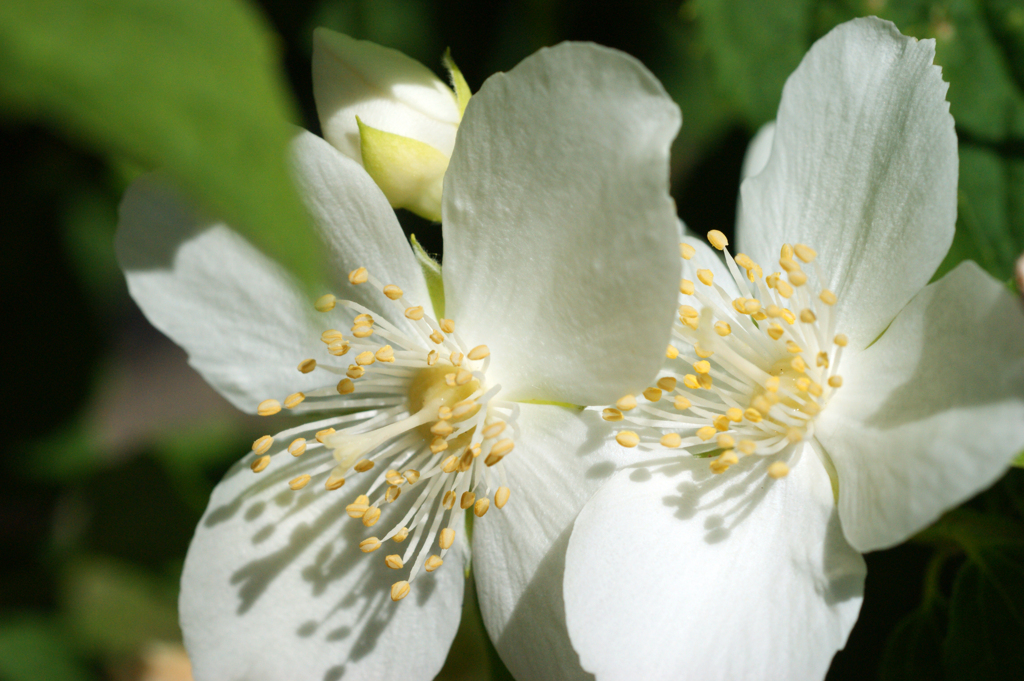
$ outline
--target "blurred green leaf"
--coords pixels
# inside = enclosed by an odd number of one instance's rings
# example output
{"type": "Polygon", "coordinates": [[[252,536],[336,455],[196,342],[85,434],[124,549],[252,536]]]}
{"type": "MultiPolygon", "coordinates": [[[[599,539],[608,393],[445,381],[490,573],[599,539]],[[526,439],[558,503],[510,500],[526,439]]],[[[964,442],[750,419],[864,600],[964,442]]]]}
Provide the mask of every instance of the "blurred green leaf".
{"type": "Polygon", "coordinates": [[[1003,679],[1011,677],[1024,668],[1024,586],[1024,536],[1019,541],[990,546],[970,554],[971,558],[956,577],[950,604],[950,621],[943,659],[947,678],[975,681],[1003,679]]]}
{"type": "Polygon", "coordinates": [[[913,612],[898,623],[890,635],[880,665],[880,681],[909,681],[920,680],[935,681],[942,678],[942,646],[946,616],[944,604],[938,600],[933,600],[913,612]]]}
{"type": "Polygon", "coordinates": [[[774,118],[785,81],[801,60],[812,40],[813,0],[795,0],[767,3],[762,0],[692,0],[704,43],[711,53],[718,87],[732,102],[753,129],[774,118]]]}
{"type": "Polygon", "coordinates": [[[91,677],[74,655],[64,632],[55,624],[42,617],[26,617],[0,622],[0,677],[7,681],[85,681],[91,677]]]}
{"type": "Polygon", "coordinates": [[[63,609],[79,646],[86,652],[106,656],[132,655],[145,645],[155,641],[180,641],[176,604],[176,590],[168,588],[165,583],[128,564],[106,558],[90,557],[77,559],[67,566],[62,585],[63,609]]]}
{"type": "Polygon", "coordinates": [[[0,113],[45,121],[102,153],[125,156],[146,167],[159,168],[174,176],[212,212],[225,218],[309,283],[316,280],[320,263],[305,212],[289,178],[286,157],[293,106],[281,82],[273,36],[251,7],[237,0],[8,0],[0,4],[0,113]]]}

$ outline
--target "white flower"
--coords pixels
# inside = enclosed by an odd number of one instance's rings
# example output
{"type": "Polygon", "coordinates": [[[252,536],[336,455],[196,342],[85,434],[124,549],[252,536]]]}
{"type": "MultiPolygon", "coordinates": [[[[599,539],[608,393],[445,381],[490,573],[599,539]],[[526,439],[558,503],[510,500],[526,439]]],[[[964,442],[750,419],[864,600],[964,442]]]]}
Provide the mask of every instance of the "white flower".
{"type": "Polygon", "coordinates": [[[320,28],[314,32],[313,71],[314,93],[324,138],[340,151],[362,164],[384,193],[393,207],[406,208],[429,219],[440,221],[443,177],[453,150],[458,126],[470,97],[470,89],[453,61],[446,54],[444,63],[451,75],[454,91],[422,64],[395,50],[320,28]]]}
{"type": "Polygon", "coordinates": [[[135,183],[123,200],[117,246],[132,294],[151,321],[188,351],[191,364],[234,405],[253,413],[322,411],[321,418],[264,438],[217,486],[185,560],[180,607],[185,640],[199,681],[309,679],[430,679],[442,666],[459,621],[468,551],[463,532],[464,508],[474,510],[473,571],[486,626],[506,663],[518,677],[562,679],[583,675],[565,629],[561,590],[564,553],[574,515],[612,467],[605,423],[586,421],[572,405],[600,404],[655,377],[669,339],[678,268],[676,211],[667,190],[669,147],[680,122],[679,112],[655,79],[634,59],[592,44],[566,44],[537,53],[508,73],[491,77],[468,107],[446,180],[444,199],[444,310],[435,309],[423,274],[383,194],[357,164],[308,132],[295,142],[296,174],[338,277],[315,313],[288,276],[227,226],[198,218],[174,194],[149,180],[135,183]]]}
{"type": "Polygon", "coordinates": [[[776,125],[754,139],[742,188],[737,240],[745,255],[730,256],[721,232],[708,236],[725,253],[725,263],[703,242],[685,239],[680,321],[674,333],[679,355],[643,397],[622,399],[605,417],[620,420],[619,441],[641,453],[636,465],[619,472],[593,497],[576,520],[566,557],[564,590],[569,631],[584,668],[603,679],[811,679],[823,677],[836,650],[843,647],[860,609],[865,567],[860,553],[896,545],[999,477],[1024,444],[1024,318],[1018,300],[970,261],[938,281],[928,283],[951,243],[956,215],[957,143],[932,42],[905,38],[888,22],[867,18],[841,25],[815,44],[785,86],[776,125]],[[693,457],[671,452],[684,446],[693,457]]]}

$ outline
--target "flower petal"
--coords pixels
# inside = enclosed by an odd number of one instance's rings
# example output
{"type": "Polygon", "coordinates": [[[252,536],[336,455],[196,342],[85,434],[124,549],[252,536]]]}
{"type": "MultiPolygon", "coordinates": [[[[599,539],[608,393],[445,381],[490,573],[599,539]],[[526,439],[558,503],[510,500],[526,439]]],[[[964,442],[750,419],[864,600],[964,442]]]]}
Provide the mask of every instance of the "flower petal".
{"type": "Polygon", "coordinates": [[[356,115],[365,123],[380,130],[416,139],[435,148],[447,157],[451,155],[460,118],[458,103],[454,92],[428,68],[398,51],[366,41],[360,41],[323,28],[314,30],[313,58],[313,82],[315,99],[324,137],[336,148],[350,158],[361,161],[360,138],[356,115]]]}
{"type": "Polygon", "coordinates": [[[684,458],[654,468],[619,471],[590,501],[576,520],[566,557],[565,600],[569,630],[582,664],[600,680],[637,679],[823,679],[834,652],[843,646],[859,612],[866,569],[863,560],[843,539],[826,472],[811,448],[804,447],[787,478],[775,481],[766,476],[767,460],[749,456],[720,476],[710,474],[707,460],[684,458]]]}
{"type": "Polygon", "coordinates": [[[243,411],[254,413],[260,401],[272,397],[280,400],[292,392],[314,388],[322,381],[313,374],[301,375],[297,364],[323,348],[314,310],[286,271],[230,228],[198,216],[183,197],[151,175],[132,183],[123,198],[116,241],[117,257],[127,279],[129,291],[151,323],[188,352],[190,364],[226,398],[243,411]]]}
{"type": "Polygon", "coordinates": [[[593,411],[584,412],[583,418],[573,410],[549,405],[522,405],[518,422],[522,429],[513,453],[504,459],[512,497],[503,509],[494,509],[474,523],[473,564],[483,617],[488,631],[503,660],[516,678],[557,679],[586,678],[567,637],[562,600],[562,573],[571,524],[580,508],[614,468],[610,461],[618,452],[614,442],[609,443],[608,428],[593,411]]]}
{"type": "MultiPolygon", "coordinates": [[[[273,457],[267,469],[257,475],[249,470],[253,453],[234,466],[215,489],[189,549],[184,568],[179,608],[184,637],[197,681],[309,679],[432,679],[440,670],[458,626],[464,586],[463,551],[452,550],[441,569],[417,577],[407,598],[396,603],[390,599],[390,585],[408,575],[408,570],[389,570],[383,558],[395,545],[391,541],[374,553],[362,554],[357,543],[376,533],[346,515],[345,506],[366,489],[373,476],[357,476],[338,491],[327,491],[323,486],[333,462],[330,452],[320,448],[295,459],[285,451],[273,457]],[[311,481],[299,491],[290,490],[288,481],[304,473],[313,475],[311,481]]],[[[386,508],[378,527],[400,520],[404,508],[397,508],[416,496],[408,493],[386,508]]]]}
{"type": "Polygon", "coordinates": [[[746,152],[741,170],[741,180],[757,175],[765,168],[770,157],[775,133],[775,121],[770,121],[762,126],[751,140],[746,152]]]}
{"type": "Polygon", "coordinates": [[[582,405],[607,403],[654,377],[668,340],[679,275],[676,214],[668,189],[668,161],[671,142],[680,125],[680,114],[659,83],[639,62],[624,54],[594,45],[566,43],[539,51],[506,74],[493,75],[469,103],[446,177],[443,197],[446,310],[471,343],[488,343],[493,355],[491,371],[511,399],[558,401],[582,405]]]}
{"type": "Polygon", "coordinates": [[[775,266],[782,243],[804,243],[817,250],[827,286],[838,296],[839,326],[856,349],[870,344],[914,294],[927,283],[945,255],[952,240],[956,213],[958,166],[957,141],[939,67],[933,66],[934,40],[919,41],[902,36],[891,23],[868,17],[842,24],[816,43],[784,86],[771,156],[763,172],[743,182],[738,242],[767,272],[775,266]]]}
{"type": "Polygon", "coordinates": [[[839,510],[847,539],[862,552],[883,548],[899,543],[1001,476],[1013,458],[1024,446],[1024,319],[1019,300],[974,264],[967,261],[913,298],[876,343],[860,354],[841,361],[839,369],[844,382],[818,420],[817,437],[832,458],[839,476],[839,510]]]}

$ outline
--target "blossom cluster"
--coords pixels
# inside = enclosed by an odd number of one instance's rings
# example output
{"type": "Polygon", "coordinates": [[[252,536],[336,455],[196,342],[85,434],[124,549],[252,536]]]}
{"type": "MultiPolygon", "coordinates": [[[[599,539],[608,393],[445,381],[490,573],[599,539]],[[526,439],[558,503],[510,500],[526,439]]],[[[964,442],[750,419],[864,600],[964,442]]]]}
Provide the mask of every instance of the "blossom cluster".
{"type": "Polygon", "coordinates": [[[822,678],[858,618],[866,569],[861,553],[898,544],[1000,476],[1024,444],[1024,315],[1017,299],[970,261],[931,282],[952,241],[957,205],[957,140],[932,42],[907,38],[888,22],[861,18],[838,27],[815,44],[785,85],[777,118],[754,137],[744,167],[734,247],[719,229],[703,240],[686,233],[669,192],[669,157],[682,115],[655,77],[629,55],[584,42],[544,48],[473,92],[447,55],[450,86],[401,53],[320,29],[314,38],[314,89],[324,138],[302,131],[291,146],[293,173],[323,245],[332,276],[312,300],[290,274],[227,225],[200,212],[166,177],[146,176],[130,186],[121,206],[116,248],[132,295],[152,323],[188,351],[191,366],[239,409],[286,423],[268,429],[215,489],[186,557],[180,602],[182,628],[197,680],[434,678],[443,664],[459,623],[467,573],[473,576],[486,629],[516,678],[822,678]],[[394,211],[405,208],[442,224],[443,264],[409,244],[394,211]]]}

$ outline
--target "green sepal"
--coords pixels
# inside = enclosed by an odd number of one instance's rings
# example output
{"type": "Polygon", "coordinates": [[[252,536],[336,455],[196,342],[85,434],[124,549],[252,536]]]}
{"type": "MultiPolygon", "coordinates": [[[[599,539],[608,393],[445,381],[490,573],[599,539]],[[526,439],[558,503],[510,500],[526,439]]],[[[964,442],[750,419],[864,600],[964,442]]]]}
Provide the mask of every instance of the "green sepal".
{"type": "Polygon", "coordinates": [[[439,318],[444,317],[445,305],[444,286],[441,265],[428,254],[419,243],[413,233],[410,238],[414,254],[421,267],[435,315],[439,318]]]}
{"type": "Polygon", "coordinates": [[[393,208],[403,208],[432,221],[439,222],[441,218],[441,196],[443,180],[449,159],[441,152],[430,145],[415,139],[377,129],[367,125],[357,116],[363,165],[367,172],[384,193],[393,208]]]}
{"type": "Polygon", "coordinates": [[[448,71],[452,87],[455,92],[458,103],[460,118],[464,113],[472,94],[467,82],[452,58],[450,48],[447,48],[443,56],[442,60],[445,67],[448,71]]]}

